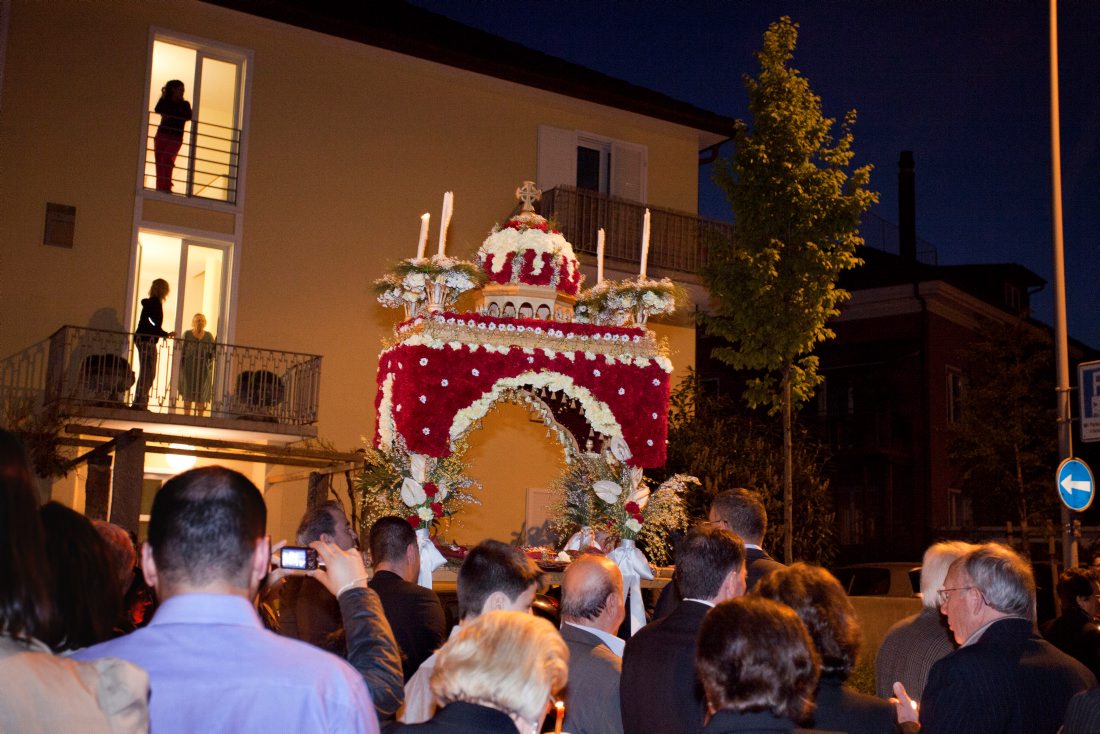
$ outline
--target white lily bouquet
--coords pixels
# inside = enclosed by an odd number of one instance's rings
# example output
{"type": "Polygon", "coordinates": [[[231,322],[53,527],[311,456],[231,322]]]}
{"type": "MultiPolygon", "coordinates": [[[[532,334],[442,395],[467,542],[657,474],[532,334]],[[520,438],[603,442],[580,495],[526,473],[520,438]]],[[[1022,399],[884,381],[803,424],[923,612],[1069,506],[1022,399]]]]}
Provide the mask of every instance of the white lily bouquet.
{"type": "Polygon", "coordinates": [[[428,258],[409,258],[397,262],[388,274],[373,282],[379,303],[386,307],[396,308],[405,307],[406,318],[414,318],[428,311],[447,310],[454,306],[459,297],[465,292],[482,286],[486,279],[482,269],[470,262],[438,254],[428,258]]]}

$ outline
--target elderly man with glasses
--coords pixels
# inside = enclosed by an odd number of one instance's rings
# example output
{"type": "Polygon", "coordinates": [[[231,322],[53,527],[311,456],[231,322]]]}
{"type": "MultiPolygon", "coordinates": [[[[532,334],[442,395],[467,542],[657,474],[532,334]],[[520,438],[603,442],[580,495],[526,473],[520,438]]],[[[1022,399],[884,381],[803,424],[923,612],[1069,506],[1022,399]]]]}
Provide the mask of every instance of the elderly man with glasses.
{"type": "Polygon", "coordinates": [[[895,686],[898,715],[904,732],[923,731],[927,734],[947,732],[1055,734],[1061,725],[1067,704],[1074,694],[1098,684],[1091,671],[1041,638],[1035,632],[1035,585],[1029,565],[1011,549],[998,544],[986,544],[975,548],[952,563],[939,594],[941,609],[960,648],[937,662],[931,670],[922,703],[913,701],[900,683],[895,686]]]}

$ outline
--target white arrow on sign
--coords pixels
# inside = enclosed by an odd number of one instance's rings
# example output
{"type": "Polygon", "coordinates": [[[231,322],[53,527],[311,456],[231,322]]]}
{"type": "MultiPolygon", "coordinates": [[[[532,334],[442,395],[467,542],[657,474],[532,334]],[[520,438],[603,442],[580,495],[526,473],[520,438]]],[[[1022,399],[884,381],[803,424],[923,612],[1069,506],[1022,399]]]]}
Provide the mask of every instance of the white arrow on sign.
{"type": "Polygon", "coordinates": [[[1067,476],[1062,480],[1061,485],[1067,492],[1071,494],[1075,491],[1090,492],[1092,484],[1089,480],[1079,481],[1072,480],[1070,476],[1067,476]]]}

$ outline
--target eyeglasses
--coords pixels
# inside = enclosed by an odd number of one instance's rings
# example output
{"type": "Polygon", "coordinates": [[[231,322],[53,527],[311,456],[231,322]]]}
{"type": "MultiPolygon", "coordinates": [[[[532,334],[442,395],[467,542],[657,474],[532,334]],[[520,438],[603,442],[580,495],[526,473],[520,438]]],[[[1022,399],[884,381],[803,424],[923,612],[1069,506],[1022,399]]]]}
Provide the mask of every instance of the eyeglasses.
{"type": "Polygon", "coordinates": [[[950,597],[950,592],[962,590],[968,590],[976,587],[972,586],[967,586],[951,588],[942,588],[938,590],[938,595],[941,605],[946,605],[950,597]]]}

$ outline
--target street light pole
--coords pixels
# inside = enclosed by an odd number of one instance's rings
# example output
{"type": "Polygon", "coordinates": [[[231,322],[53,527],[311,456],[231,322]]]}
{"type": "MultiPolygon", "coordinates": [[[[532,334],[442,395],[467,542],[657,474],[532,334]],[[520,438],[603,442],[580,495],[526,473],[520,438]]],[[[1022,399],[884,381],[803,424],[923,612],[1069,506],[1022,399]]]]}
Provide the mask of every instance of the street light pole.
{"type": "MultiPolygon", "coordinates": [[[[1060,461],[1072,456],[1072,423],[1069,379],[1067,326],[1065,288],[1060,149],[1057,0],[1049,0],[1050,86],[1052,181],[1053,269],[1055,306],[1054,310],[1057,381],[1057,420],[1060,461]]],[[[1076,566],[1078,561],[1077,543],[1069,509],[1063,503],[1061,507],[1061,519],[1063,531],[1063,564],[1066,569],[1076,566]]]]}

